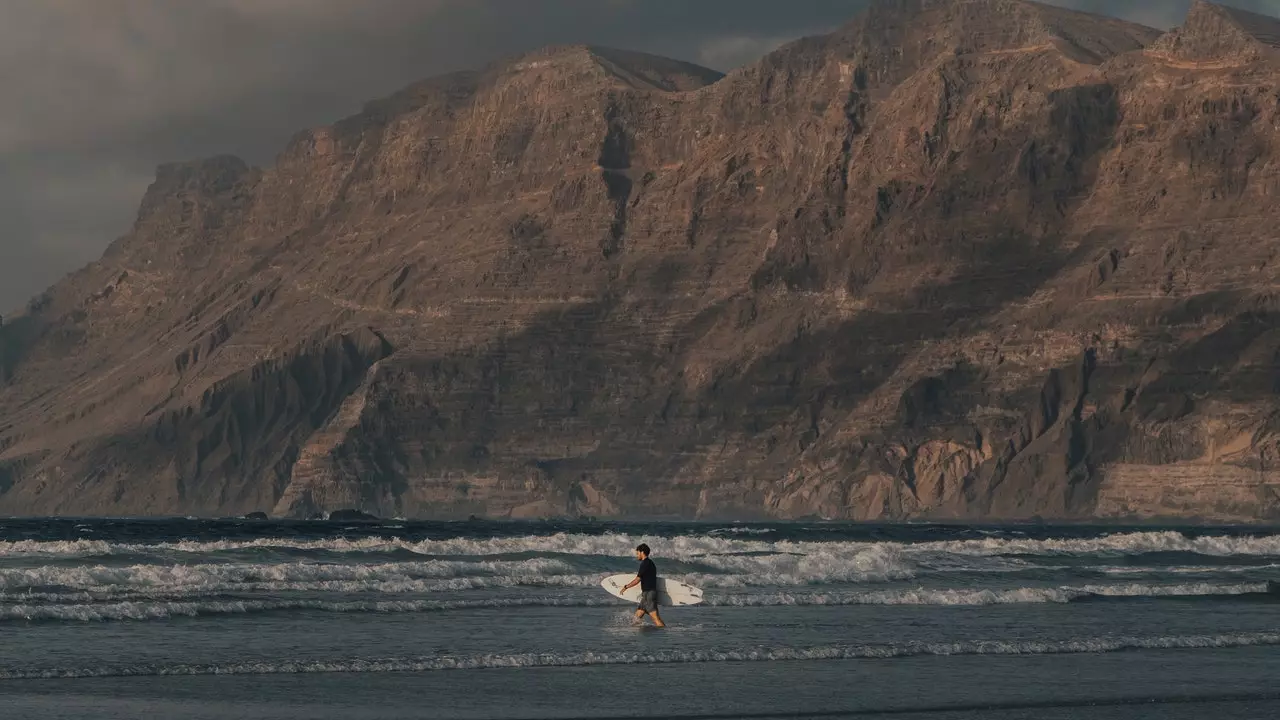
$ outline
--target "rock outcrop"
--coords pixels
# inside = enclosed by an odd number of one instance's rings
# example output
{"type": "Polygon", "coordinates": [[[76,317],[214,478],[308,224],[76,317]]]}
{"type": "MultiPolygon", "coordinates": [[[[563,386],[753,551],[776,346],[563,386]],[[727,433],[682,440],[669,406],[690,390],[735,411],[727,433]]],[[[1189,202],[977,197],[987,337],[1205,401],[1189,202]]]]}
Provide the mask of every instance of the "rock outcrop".
{"type": "Polygon", "coordinates": [[[1277,20],[1198,2],[1184,26],[1169,33],[1020,0],[882,0],[837,33],[798,41],[729,76],[648,55],[584,47],[550,48],[478,71],[427,80],[332,126],[300,133],[266,170],[227,157],[161,168],[132,232],[0,327],[0,513],[175,513],[313,516],[348,507],[385,517],[556,516],[1005,519],[1170,517],[1251,520],[1279,516],[1280,203],[1280,69],[1277,20]]]}

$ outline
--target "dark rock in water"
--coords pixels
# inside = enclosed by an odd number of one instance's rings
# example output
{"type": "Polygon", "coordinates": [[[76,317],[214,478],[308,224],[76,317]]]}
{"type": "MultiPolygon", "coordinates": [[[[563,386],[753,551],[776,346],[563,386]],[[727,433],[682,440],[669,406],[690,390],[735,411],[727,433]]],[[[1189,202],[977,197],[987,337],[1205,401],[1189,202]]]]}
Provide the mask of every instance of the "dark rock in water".
{"type": "Polygon", "coordinates": [[[271,519],[266,513],[262,512],[253,512],[245,515],[242,519],[248,520],[252,520],[265,521],[271,519]]]}
{"type": "Polygon", "coordinates": [[[330,513],[327,519],[330,521],[342,521],[346,522],[353,521],[377,521],[381,519],[379,517],[354,509],[342,509],[330,513]]]}

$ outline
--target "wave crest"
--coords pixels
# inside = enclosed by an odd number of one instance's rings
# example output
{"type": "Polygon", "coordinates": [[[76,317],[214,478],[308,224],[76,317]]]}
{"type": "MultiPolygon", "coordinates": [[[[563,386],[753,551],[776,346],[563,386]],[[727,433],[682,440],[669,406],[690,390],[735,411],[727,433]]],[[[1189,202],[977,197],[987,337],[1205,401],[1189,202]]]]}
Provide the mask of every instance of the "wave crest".
{"type": "MultiPolygon", "coordinates": [[[[478,598],[474,599],[417,599],[337,601],[316,599],[252,600],[201,597],[174,599],[182,594],[162,591],[118,595],[81,592],[0,595],[0,621],[77,622],[143,621],[214,615],[232,615],[294,611],[313,611],[335,613],[409,613],[525,607],[603,607],[627,604],[612,598],[563,595],[478,598]]],[[[709,607],[832,606],[881,605],[916,606],[980,606],[1022,604],[1064,603],[1103,598],[1184,598],[1241,596],[1272,592],[1269,583],[1229,585],[1198,584],[1169,586],[1127,585],[993,589],[912,588],[846,593],[775,593],[711,595],[702,602],[709,607]]]]}
{"type": "Polygon", "coordinates": [[[1177,531],[1119,533],[1092,538],[1054,539],[985,538],[914,543],[835,541],[828,542],[757,539],[773,531],[749,528],[721,528],[699,536],[645,537],[614,533],[598,535],[560,533],[552,535],[469,539],[409,540],[391,537],[352,539],[329,539],[263,538],[251,540],[182,541],[173,543],[117,543],[98,540],[49,541],[0,541],[0,558],[70,558],[144,554],[187,554],[196,555],[265,550],[360,554],[402,552],[433,556],[486,557],[513,554],[544,553],[629,559],[631,548],[644,540],[657,550],[656,556],[685,561],[709,557],[757,554],[775,554],[804,556],[857,554],[871,549],[910,556],[944,554],[977,557],[1003,556],[1124,555],[1177,552],[1215,557],[1238,556],[1280,557],[1280,535],[1192,537],[1177,531]]]}

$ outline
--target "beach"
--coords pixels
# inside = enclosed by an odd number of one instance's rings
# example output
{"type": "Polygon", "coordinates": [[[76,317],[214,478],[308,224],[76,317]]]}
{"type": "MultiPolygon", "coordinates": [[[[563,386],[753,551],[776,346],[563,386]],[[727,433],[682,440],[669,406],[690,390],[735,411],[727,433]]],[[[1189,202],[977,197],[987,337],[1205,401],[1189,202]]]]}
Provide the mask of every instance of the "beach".
{"type": "Polygon", "coordinates": [[[539,523],[278,523],[184,520],[147,521],[21,520],[0,525],[0,695],[15,717],[352,718],[823,717],[1076,718],[1276,717],[1280,705],[1273,681],[1280,666],[1280,600],[1271,581],[1280,576],[1280,534],[1257,528],[1169,528],[877,526],[845,524],[539,523]],[[660,574],[705,588],[703,605],[664,609],[665,631],[633,626],[630,607],[599,588],[600,577],[634,568],[630,550],[641,540],[652,546],[660,574]]]}

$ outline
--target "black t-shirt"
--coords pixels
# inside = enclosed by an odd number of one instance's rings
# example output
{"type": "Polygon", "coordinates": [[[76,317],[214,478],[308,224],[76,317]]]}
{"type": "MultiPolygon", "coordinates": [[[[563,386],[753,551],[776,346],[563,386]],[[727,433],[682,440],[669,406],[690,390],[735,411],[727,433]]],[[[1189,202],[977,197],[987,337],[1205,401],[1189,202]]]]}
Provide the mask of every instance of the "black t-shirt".
{"type": "Polygon", "coordinates": [[[656,590],[656,579],[657,581],[656,567],[651,559],[645,558],[640,564],[639,569],[637,573],[641,581],[641,590],[644,591],[656,590]]]}

